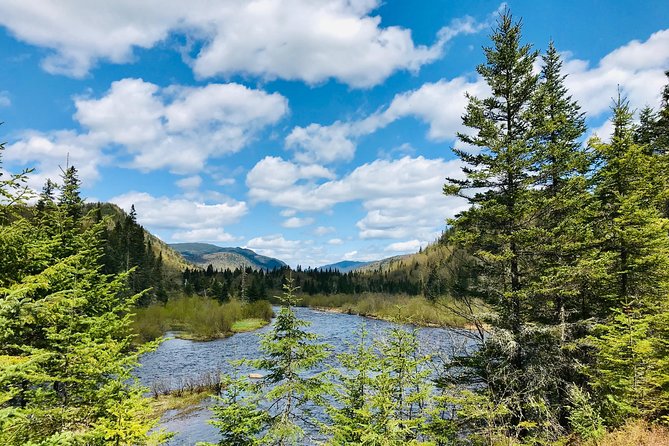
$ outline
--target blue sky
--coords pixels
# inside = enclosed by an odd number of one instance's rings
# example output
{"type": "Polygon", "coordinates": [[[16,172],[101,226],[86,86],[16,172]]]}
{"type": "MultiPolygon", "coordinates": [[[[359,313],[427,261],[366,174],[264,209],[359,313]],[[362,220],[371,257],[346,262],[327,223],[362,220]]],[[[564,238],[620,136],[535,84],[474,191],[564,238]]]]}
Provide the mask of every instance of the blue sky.
{"type": "MultiPolygon", "coordinates": [[[[371,260],[415,251],[436,238],[447,220],[464,207],[461,201],[440,195],[444,177],[458,175],[461,166],[452,153],[467,92],[483,97],[488,90],[475,71],[501,3],[489,1],[264,0],[186,1],[3,0],[0,4],[0,117],[5,148],[4,169],[36,168],[30,184],[38,191],[46,178],[55,178],[68,158],[79,169],[88,201],[112,201],[127,209],[134,203],[141,223],[167,242],[204,241],[226,246],[244,246],[293,264],[316,266],[341,260],[371,260]]],[[[588,116],[589,134],[607,135],[610,102],[619,84],[635,107],[659,105],[659,91],[666,81],[663,71],[669,68],[669,4],[665,1],[511,1],[507,3],[516,18],[522,18],[525,40],[543,51],[551,38],[564,58],[568,87],[588,116]]]]}

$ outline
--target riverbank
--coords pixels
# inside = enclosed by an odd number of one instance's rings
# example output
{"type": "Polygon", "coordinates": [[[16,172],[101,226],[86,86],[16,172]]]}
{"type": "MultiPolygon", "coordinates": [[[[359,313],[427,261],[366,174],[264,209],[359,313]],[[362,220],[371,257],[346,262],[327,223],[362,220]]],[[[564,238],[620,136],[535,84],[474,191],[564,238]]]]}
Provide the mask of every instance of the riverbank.
{"type": "Polygon", "coordinates": [[[235,334],[254,331],[270,323],[272,321],[258,318],[247,318],[241,320],[235,321],[232,325],[229,331],[225,332],[200,335],[184,331],[174,331],[172,332],[176,338],[194,341],[203,342],[226,338],[235,334]]]}
{"type": "Polygon", "coordinates": [[[139,342],[147,342],[158,338],[168,332],[173,332],[178,338],[199,341],[207,341],[227,337],[233,334],[257,329],[269,323],[273,315],[273,311],[270,303],[266,301],[259,301],[251,303],[245,303],[235,300],[223,303],[207,298],[196,296],[189,296],[170,300],[164,304],[158,303],[136,310],[133,326],[139,342]]]}
{"type": "Polygon", "coordinates": [[[302,296],[301,305],[321,311],[357,315],[367,318],[434,328],[439,327],[468,328],[469,321],[450,310],[452,306],[452,300],[444,297],[438,303],[434,303],[421,296],[393,295],[388,295],[376,293],[365,293],[358,295],[342,295],[344,294],[302,296]]]}

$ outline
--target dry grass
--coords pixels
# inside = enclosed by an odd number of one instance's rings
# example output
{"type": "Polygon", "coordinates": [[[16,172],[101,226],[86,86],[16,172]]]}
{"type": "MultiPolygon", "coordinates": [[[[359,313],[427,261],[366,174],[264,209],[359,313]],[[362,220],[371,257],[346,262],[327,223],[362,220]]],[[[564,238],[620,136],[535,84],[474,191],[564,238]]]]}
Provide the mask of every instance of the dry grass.
{"type": "MultiPolygon", "coordinates": [[[[391,295],[376,293],[365,293],[358,295],[325,295],[303,296],[301,304],[314,308],[323,308],[336,309],[342,312],[403,323],[410,323],[422,326],[441,326],[464,327],[467,321],[449,311],[442,305],[436,305],[421,296],[391,295]]],[[[449,302],[449,298],[444,298],[445,302],[449,302]]]]}
{"type": "Polygon", "coordinates": [[[606,434],[600,439],[594,443],[587,444],[588,446],[669,446],[669,429],[665,427],[655,425],[651,425],[643,421],[633,421],[620,428],[606,434]]]}

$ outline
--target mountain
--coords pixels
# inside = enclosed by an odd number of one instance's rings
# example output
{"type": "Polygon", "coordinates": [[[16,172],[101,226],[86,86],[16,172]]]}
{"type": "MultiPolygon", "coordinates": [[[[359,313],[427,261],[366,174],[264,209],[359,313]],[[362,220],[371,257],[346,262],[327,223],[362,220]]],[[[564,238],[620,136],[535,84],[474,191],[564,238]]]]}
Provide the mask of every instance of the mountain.
{"type": "Polygon", "coordinates": [[[355,269],[361,272],[382,271],[380,272],[391,271],[413,263],[414,258],[417,258],[419,254],[411,254],[399,255],[375,261],[365,263],[357,268],[355,269]]]}
{"type": "Polygon", "coordinates": [[[346,273],[357,270],[373,262],[348,261],[341,261],[336,263],[326,265],[316,268],[316,269],[321,271],[325,271],[329,270],[338,271],[342,273],[346,273]]]}
{"type": "Polygon", "coordinates": [[[201,267],[206,268],[210,263],[216,270],[223,270],[228,269],[233,270],[240,267],[250,267],[256,270],[272,270],[288,266],[283,261],[258,254],[251,250],[242,248],[222,247],[215,245],[203,243],[176,243],[168,245],[173,249],[181,254],[185,260],[201,267]]]}

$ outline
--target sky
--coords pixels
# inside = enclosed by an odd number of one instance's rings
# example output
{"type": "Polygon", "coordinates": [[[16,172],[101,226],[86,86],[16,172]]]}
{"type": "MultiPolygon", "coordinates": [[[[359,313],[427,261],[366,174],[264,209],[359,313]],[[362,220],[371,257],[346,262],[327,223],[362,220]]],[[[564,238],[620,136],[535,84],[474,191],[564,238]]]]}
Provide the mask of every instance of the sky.
{"type": "Polygon", "coordinates": [[[543,52],[551,39],[563,57],[568,89],[587,114],[588,134],[606,138],[610,131],[610,104],[619,87],[635,108],[658,106],[669,63],[669,2],[638,0],[495,1],[408,0],[141,0],[0,0],[0,136],[6,143],[2,168],[14,173],[25,167],[35,168],[29,184],[39,192],[46,178],[57,179],[68,162],[78,169],[87,202],[110,201],[127,210],[134,203],[140,223],[166,242],[207,242],[225,246],[242,246],[297,266],[318,266],[343,260],[368,261],[416,251],[437,238],[450,218],[465,208],[465,203],[441,193],[445,177],[461,176],[461,163],[453,154],[468,93],[482,98],[489,92],[476,71],[499,11],[507,6],[522,23],[524,40],[543,52]]]}

